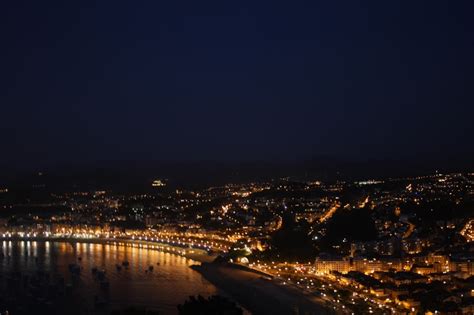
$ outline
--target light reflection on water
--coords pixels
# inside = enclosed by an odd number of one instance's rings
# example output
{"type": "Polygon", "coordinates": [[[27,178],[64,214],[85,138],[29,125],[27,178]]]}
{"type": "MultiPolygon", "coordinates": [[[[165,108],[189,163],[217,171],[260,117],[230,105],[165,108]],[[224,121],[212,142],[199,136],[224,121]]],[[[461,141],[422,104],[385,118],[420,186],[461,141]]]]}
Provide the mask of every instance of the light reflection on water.
{"type": "MultiPolygon", "coordinates": [[[[9,272],[20,271],[24,274],[34,274],[38,269],[53,275],[62,275],[65,279],[65,283],[73,283],[73,293],[79,303],[78,307],[85,311],[93,313],[101,313],[95,309],[93,301],[96,295],[107,299],[111,302],[102,313],[107,313],[111,310],[131,305],[151,307],[165,313],[176,313],[176,306],[192,295],[200,294],[206,296],[218,293],[217,289],[189,267],[196,262],[184,257],[154,250],[108,244],[70,243],[66,242],[2,241],[0,247],[3,257],[0,261],[0,274],[5,274],[9,272]],[[91,271],[93,267],[104,270],[111,287],[107,290],[101,289],[98,281],[91,271]],[[72,263],[76,263],[81,266],[81,273],[79,279],[73,279],[68,266],[72,263]],[[128,269],[117,270],[116,264],[121,265],[124,260],[130,263],[128,269]],[[150,265],[154,267],[152,272],[146,271],[150,265]]],[[[5,283],[2,283],[1,291],[6,290],[5,283]]]]}

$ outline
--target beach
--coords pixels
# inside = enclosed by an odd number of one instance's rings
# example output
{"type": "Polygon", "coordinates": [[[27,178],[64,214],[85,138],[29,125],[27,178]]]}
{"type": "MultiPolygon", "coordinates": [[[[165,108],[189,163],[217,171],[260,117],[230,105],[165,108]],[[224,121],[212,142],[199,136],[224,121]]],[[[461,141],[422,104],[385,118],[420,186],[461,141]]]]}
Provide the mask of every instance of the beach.
{"type": "Polygon", "coordinates": [[[204,278],[235,299],[240,304],[254,314],[306,314],[310,315],[317,314],[333,314],[335,313],[326,307],[315,297],[309,296],[295,289],[281,285],[258,273],[224,264],[210,263],[203,263],[200,265],[194,265],[190,267],[202,274],[204,278]]]}

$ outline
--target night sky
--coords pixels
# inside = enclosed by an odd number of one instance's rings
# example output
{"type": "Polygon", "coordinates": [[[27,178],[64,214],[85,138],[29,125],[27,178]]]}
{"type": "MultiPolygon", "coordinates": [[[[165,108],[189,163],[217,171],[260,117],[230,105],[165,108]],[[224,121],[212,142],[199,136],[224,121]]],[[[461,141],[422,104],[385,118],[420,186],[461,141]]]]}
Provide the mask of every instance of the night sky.
{"type": "Polygon", "coordinates": [[[474,6],[472,1],[347,1],[212,1],[188,1],[30,1],[3,1],[0,10],[1,35],[0,166],[4,168],[42,167],[65,163],[101,163],[105,161],[139,160],[156,161],[200,161],[298,160],[322,155],[349,158],[405,158],[436,155],[441,156],[464,155],[473,153],[474,81],[474,6]]]}

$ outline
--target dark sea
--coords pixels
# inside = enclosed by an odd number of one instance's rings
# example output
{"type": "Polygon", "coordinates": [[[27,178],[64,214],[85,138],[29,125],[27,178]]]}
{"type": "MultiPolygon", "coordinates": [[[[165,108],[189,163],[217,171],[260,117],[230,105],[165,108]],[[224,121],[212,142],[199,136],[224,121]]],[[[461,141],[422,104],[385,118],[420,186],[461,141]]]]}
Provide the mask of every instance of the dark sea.
{"type": "Polygon", "coordinates": [[[219,293],[217,288],[204,279],[200,274],[188,267],[196,261],[180,256],[149,249],[116,245],[79,243],[72,242],[0,241],[0,308],[2,315],[7,307],[10,315],[23,314],[109,314],[114,310],[121,310],[131,307],[142,309],[159,311],[159,314],[177,314],[177,304],[183,303],[190,295],[208,296],[219,293]]]}

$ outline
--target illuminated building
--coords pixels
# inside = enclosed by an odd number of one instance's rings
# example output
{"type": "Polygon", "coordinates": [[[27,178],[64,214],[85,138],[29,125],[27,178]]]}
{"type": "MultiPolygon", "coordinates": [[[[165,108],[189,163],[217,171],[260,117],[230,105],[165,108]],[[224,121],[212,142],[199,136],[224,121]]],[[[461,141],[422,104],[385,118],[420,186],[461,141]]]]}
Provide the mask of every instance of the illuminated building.
{"type": "Polygon", "coordinates": [[[318,257],[315,262],[315,268],[317,273],[322,274],[328,274],[332,272],[332,271],[336,271],[344,274],[351,271],[351,263],[348,258],[336,257],[318,257]]]}
{"type": "Polygon", "coordinates": [[[167,185],[162,181],[163,180],[158,179],[154,180],[152,183],[152,187],[163,187],[167,185]]]}

